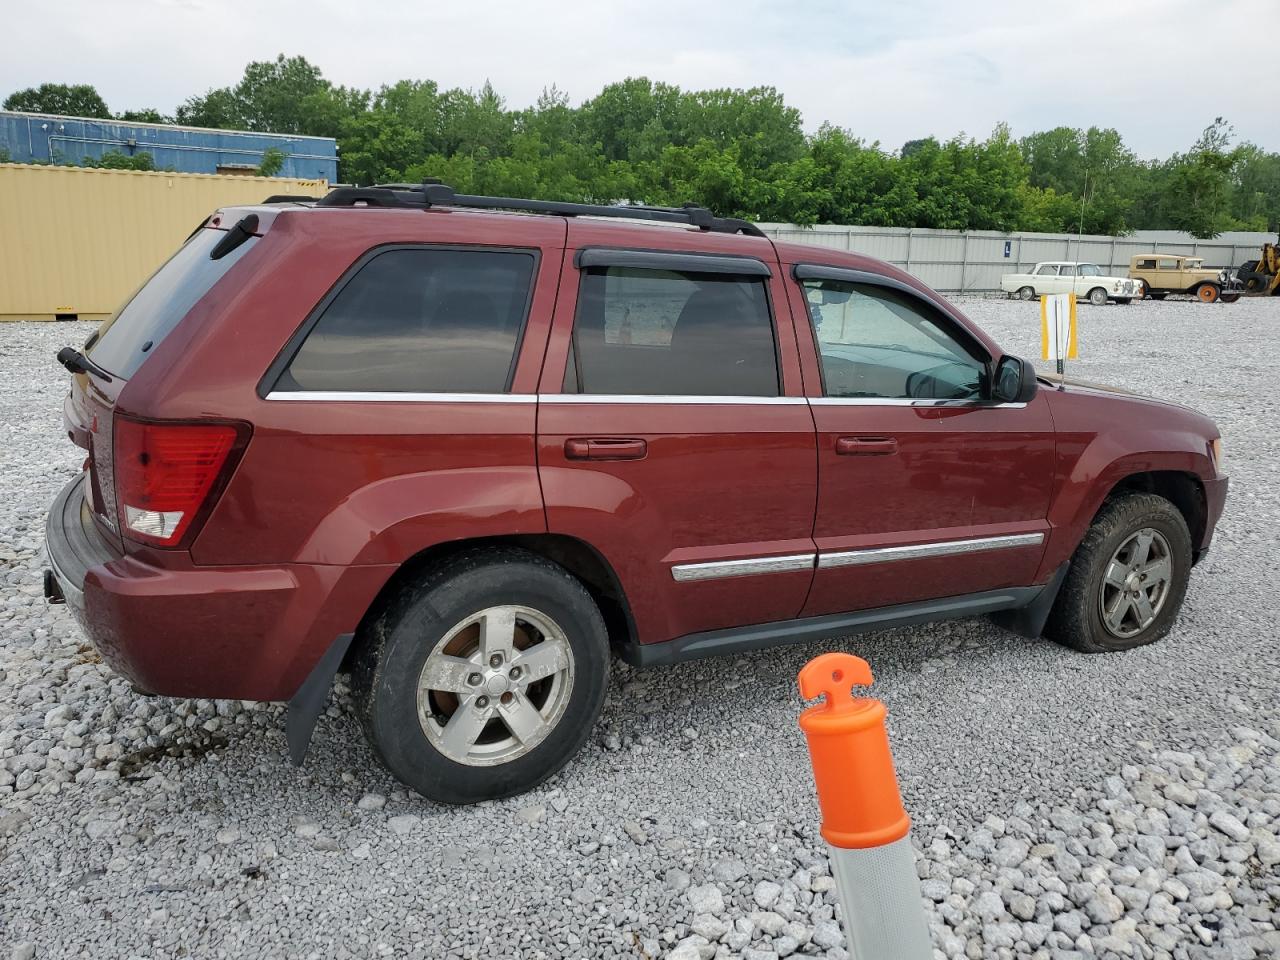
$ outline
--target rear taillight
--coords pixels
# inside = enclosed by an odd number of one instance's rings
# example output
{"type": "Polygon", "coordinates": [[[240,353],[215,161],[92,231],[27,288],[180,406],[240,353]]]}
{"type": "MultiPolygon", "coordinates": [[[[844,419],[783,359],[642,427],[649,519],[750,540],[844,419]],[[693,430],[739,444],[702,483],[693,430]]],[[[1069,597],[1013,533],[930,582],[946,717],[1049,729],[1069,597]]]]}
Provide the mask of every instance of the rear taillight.
{"type": "Polygon", "coordinates": [[[133,539],[158,546],[178,546],[209,505],[215,492],[221,490],[225,476],[233,465],[231,454],[242,447],[248,428],[219,423],[161,423],[138,421],[117,414],[114,420],[114,475],[121,532],[133,539]]]}

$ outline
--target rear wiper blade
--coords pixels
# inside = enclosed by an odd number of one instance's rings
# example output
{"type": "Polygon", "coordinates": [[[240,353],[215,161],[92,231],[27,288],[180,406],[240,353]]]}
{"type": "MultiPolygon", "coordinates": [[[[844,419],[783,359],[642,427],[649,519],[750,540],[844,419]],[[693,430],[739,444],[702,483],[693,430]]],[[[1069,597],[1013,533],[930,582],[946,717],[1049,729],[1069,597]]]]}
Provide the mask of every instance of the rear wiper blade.
{"type": "Polygon", "coordinates": [[[112,376],[79,351],[69,346],[62,348],[56,356],[60,364],[73,373],[86,373],[94,376],[108,383],[112,382],[112,376]]]}

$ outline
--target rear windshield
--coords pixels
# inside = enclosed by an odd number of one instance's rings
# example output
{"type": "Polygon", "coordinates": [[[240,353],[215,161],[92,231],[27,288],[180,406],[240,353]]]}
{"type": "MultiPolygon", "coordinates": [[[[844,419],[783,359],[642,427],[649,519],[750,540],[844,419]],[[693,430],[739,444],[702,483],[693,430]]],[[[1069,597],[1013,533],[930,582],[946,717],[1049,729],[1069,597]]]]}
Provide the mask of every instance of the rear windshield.
{"type": "Polygon", "coordinates": [[[252,238],[218,260],[209,259],[210,250],[226,235],[225,231],[207,228],[200,230],[139,289],[120,311],[104,322],[90,340],[88,352],[94,362],[109,372],[124,379],[131,378],[155,346],[166,337],[199,299],[258,241],[252,238]]]}

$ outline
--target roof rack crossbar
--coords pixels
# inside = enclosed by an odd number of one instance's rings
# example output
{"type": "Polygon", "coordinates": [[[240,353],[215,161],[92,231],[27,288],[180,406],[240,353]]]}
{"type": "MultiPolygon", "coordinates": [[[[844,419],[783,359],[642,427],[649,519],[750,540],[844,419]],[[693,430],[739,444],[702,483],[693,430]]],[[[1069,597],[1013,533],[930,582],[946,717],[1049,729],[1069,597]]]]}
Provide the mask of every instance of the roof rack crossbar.
{"type": "Polygon", "coordinates": [[[449,185],[429,180],[421,184],[381,184],[368,188],[352,187],[335,189],[319,202],[318,206],[353,206],[359,204],[381,207],[421,207],[444,206],[477,209],[524,211],[565,216],[586,216],[644,220],[692,225],[706,231],[766,236],[758,227],[746,220],[716,217],[707,209],[693,204],[677,207],[634,205],[610,205],[459,194],[449,185]]]}

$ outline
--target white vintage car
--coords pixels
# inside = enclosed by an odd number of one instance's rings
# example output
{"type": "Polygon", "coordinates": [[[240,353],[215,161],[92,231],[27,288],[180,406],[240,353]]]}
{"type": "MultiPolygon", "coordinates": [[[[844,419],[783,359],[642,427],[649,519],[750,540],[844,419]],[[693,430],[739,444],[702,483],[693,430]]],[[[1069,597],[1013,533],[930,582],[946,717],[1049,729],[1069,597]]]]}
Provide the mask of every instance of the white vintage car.
{"type": "Polygon", "coordinates": [[[1078,298],[1096,305],[1103,305],[1109,300],[1124,304],[1142,295],[1140,283],[1125,277],[1107,276],[1097,264],[1078,262],[1053,261],[1038,263],[1031,273],[1007,274],[1001,277],[1001,289],[1010,296],[1030,300],[1043,295],[1074,292],[1078,298]]]}

